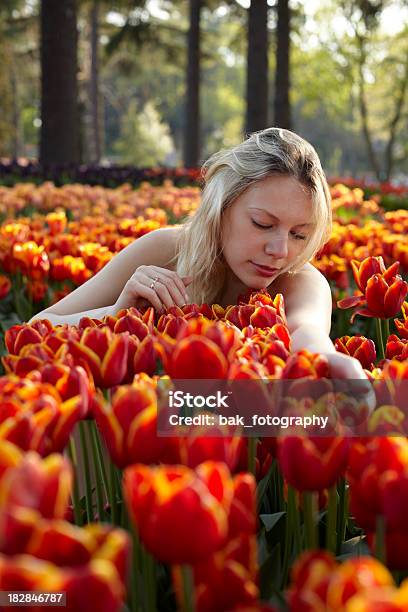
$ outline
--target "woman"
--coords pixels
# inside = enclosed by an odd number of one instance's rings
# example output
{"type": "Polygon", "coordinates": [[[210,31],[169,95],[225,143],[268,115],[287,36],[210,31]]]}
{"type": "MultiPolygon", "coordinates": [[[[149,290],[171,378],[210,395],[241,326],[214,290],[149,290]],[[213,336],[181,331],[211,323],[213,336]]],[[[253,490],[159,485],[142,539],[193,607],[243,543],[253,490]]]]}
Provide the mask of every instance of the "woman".
{"type": "Polygon", "coordinates": [[[77,324],[82,316],[97,318],[116,313],[121,309],[149,303],[159,312],[175,304],[181,306],[187,302],[235,304],[238,296],[249,289],[267,288],[270,294],[283,293],[288,324],[292,339],[292,351],[304,348],[327,355],[333,377],[367,379],[358,360],[336,352],[329,337],[332,302],[330,288],[325,277],[308,262],[329,238],[331,230],[331,204],[329,188],[316,151],[306,140],[287,130],[270,128],[254,134],[236,147],[213,155],[204,166],[204,187],[201,204],[193,218],[181,226],[159,229],[139,238],[119,253],[97,274],[62,300],[38,314],[35,318],[48,318],[54,325],[64,323],[77,324]]]}

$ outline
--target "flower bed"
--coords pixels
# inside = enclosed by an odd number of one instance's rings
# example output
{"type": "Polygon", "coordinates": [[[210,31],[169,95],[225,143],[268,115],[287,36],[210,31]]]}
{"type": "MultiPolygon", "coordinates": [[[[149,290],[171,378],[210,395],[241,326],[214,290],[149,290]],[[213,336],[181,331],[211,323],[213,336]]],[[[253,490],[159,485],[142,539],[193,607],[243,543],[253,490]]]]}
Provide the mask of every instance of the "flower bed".
{"type": "MultiPolygon", "coordinates": [[[[193,304],[172,308],[160,316],[151,308],[123,310],[100,321],[85,316],[77,326],[53,326],[46,320],[23,324],[24,316],[86,280],[132,239],[191,213],[198,204],[197,191],[144,187],[141,193],[125,188],[120,192],[83,187],[65,191],[45,186],[31,216],[4,220],[0,230],[4,335],[3,374],[0,380],[0,590],[66,594],[67,610],[149,610],[241,611],[248,610],[335,611],[408,610],[407,508],[408,456],[406,401],[408,370],[408,332],[406,211],[385,212],[359,191],[336,186],[334,205],[336,219],[333,235],[314,263],[330,280],[336,309],[333,337],[337,350],[358,358],[367,374],[376,405],[336,387],[324,355],[292,350],[283,297],[260,292],[244,296],[231,306],[193,304]],[[265,382],[275,388],[285,380],[290,383],[285,406],[298,418],[326,417],[337,426],[323,434],[294,427],[283,434],[245,436],[245,431],[220,424],[211,428],[182,424],[173,436],[159,435],[161,415],[178,380],[203,380],[250,385],[252,406],[259,409],[265,399],[265,382]],[[320,395],[307,394],[317,384],[320,395]]],[[[37,197],[20,186],[22,210],[37,197]]],[[[43,601],[31,599],[33,611],[43,601]]]]}

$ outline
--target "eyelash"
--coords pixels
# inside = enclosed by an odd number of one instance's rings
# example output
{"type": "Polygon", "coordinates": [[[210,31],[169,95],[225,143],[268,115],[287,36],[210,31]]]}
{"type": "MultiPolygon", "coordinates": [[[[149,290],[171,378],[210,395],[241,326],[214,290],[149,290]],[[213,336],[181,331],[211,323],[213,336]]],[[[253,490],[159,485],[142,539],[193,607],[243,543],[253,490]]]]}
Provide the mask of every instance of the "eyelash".
{"type": "MultiPolygon", "coordinates": [[[[261,229],[268,230],[266,229],[270,229],[274,226],[265,226],[258,223],[253,220],[252,221],[253,225],[258,228],[261,229]]],[[[306,236],[304,236],[296,233],[291,235],[297,240],[306,240],[306,236]]]]}

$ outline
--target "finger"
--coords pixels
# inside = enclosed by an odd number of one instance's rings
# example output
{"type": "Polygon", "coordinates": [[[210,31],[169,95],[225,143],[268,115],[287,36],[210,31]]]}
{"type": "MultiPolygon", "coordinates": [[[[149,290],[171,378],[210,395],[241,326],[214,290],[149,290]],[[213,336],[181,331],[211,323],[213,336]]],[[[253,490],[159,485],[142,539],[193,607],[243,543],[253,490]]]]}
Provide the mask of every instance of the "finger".
{"type": "Polygon", "coordinates": [[[161,282],[160,277],[154,286],[154,290],[159,297],[164,306],[168,309],[175,305],[176,305],[174,300],[169,290],[164,282],[161,282]]]}
{"type": "Polygon", "coordinates": [[[131,291],[134,291],[135,297],[141,297],[145,299],[159,312],[163,312],[163,306],[161,301],[155,291],[148,286],[142,282],[138,281],[133,281],[130,286],[131,291]]]}
{"type": "Polygon", "coordinates": [[[173,279],[165,276],[159,276],[156,284],[155,285],[155,289],[162,298],[164,294],[169,296],[171,303],[169,307],[175,305],[182,307],[186,302],[186,298],[185,294],[180,292],[179,288],[173,283],[173,279]],[[165,290],[159,291],[161,285],[165,290]]]}
{"type": "Polygon", "coordinates": [[[175,303],[180,307],[186,304],[189,300],[188,294],[186,292],[185,287],[180,277],[175,273],[169,270],[157,269],[160,270],[157,275],[159,278],[166,286],[173,298],[175,303]]]}

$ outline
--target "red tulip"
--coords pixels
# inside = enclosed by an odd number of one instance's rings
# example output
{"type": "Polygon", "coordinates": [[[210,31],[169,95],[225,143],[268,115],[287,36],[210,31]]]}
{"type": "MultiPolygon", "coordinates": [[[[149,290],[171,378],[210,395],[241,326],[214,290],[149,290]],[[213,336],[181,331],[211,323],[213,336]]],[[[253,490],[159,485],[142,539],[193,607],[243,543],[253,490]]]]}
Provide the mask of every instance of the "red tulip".
{"type": "Polygon", "coordinates": [[[0,440],[0,483],[3,476],[8,469],[17,466],[21,462],[23,455],[19,448],[13,444],[4,440],[0,440]]]}
{"type": "Polygon", "coordinates": [[[281,376],[282,379],[294,379],[308,377],[315,379],[318,378],[325,378],[329,376],[329,367],[327,359],[322,355],[311,353],[305,349],[299,351],[290,355],[282,371],[281,376]]]}
{"type": "Polygon", "coordinates": [[[123,385],[117,388],[113,395],[109,404],[99,402],[95,403],[94,410],[95,419],[101,432],[112,460],[118,467],[122,468],[135,463],[157,463],[162,460],[169,447],[174,444],[175,439],[157,436],[157,403],[156,384],[146,374],[142,374],[135,378],[133,385],[123,385]]]}
{"type": "Polygon", "coordinates": [[[357,284],[364,295],[360,295],[346,298],[337,303],[338,307],[343,309],[355,306],[364,306],[364,308],[359,308],[352,314],[351,323],[357,314],[369,317],[386,318],[390,318],[396,316],[400,310],[408,291],[408,284],[397,274],[399,266],[399,262],[395,262],[386,270],[381,257],[369,257],[360,264],[353,260],[352,264],[353,272],[357,284]]]}
{"type": "Polygon", "coordinates": [[[349,458],[348,477],[350,484],[350,505],[351,511],[358,525],[370,531],[376,531],[376,516],[383,513],[382,490],[383,476],[390,471],[400,474],[404,474],[408,463],[408,441],[401,437],[397,438],[375,437],[377,438],[362,440],[354,443],[351,448],[349,458]]]}
{"type": "Polygon", "coordinates": [[[93,327],[87,327],[83,332],[80,341],[68,340],[68,348],[78,366],[86,364],[91,372],[96,385],[103,388],[115,386],[121,383],[125,378],[127,371],[127,366],[129,339],[128,332],[117,334],[113,334],[109,327],[105,326],[99,328],[93,327]]]}
{"type": "MultiPolygon", "coordinates": [[[[195,593],[195,609],[199,612],[218,612],[233,611],[248,607],[256,606],[259,596],[259,592],[257,584],[256,536],[242,535],[230,541],[227,545],[207,560],[194,565],[193,570],[195,593]]],[[[184,599],[180,571],[180,567],[173,567],[172,577],[176,593],[182,609],[184,599]]]]}
{"type": "MultiPolygon", "coordinates": [[[[61,521],[44,521],[38,528],[37,532],[29,543],[29,547],[37,556],[26,554],[16,555],[9,557],[0,554],[0,590],[12,591],[17,590],[62,592],[66,592],[66,611],[71,612],[86,612],[90,607],[101,612],[120,612],[125,594],[124,584],[129,556],[129,542],[127,534],[121,530],[99,525],[88,525],[84,528],[73,527],[61,521]]],[[[38,605],[26,609],[36,611],[38,605]]]]}
{"type": "Polygon", "coordinates": [[[355,336],[344,336],[335,340],[335,347],[337,351],[353,357],[359,360],[363,368],[371,370],[374,366],[374,362],[376,361],[376,351],[374,342],[370,339],[368,339],[361,335],[357,335],[355,336]]]}
{"type": "Polygon", "coordinates": [[[396,319],[394,322],[397,328],[399,335],[404,339],[408,340],[408,303],[406,300],[401,307],[403,315],[403,321],[396,319]]]}
{"type": "Polygon", "coordinates": [[[2,274],[0,274],[0,300],[5,298],[8,294],[12,286],[12,284],[9,278],[2,274]]]}
{"type": "Polygon", "coordinates": [[[325,610],[326,608],[327,591],[330,578],[336,569],[337,565],[335,560],[330,553],[322,550],[317,550],[305,552],[296,560],[291,570],[291,584],[288,593],[289,608],[291,612],[315,612],[320,609],[325,610]]]}
{"type": "Polygon", "coordinates": [[[29,452],[18,464],[4,474],[1,482],[0,493],[0,507],[9,509],[14,506],[35,509],[43,518],[62,518],[68,505],[71,492],[73,475],[71,466],[67,459],[57,454],[53,454],[44,459],[35,453],[29,452]]]}
{"type": "MultiPolygon", "coordinates": [[[[317,610],[328,611],[349,610],[349,602],[357,594],[368,595],[375,589],[389,588],[395,585],[391,574],[380,562],[370,557],[361,557],[347,560],[342,564],[337,564],[333,556],[324,551],[310,551],[302,554],[294,564],[289,592],[289,608],[291,612],[313,612],[317,610]]],[[[354,610],[351,606],[350,610],[354,610]]]]}
{"type": "Polygon", "coordinates": [[[361,262],[353,259],[350,263],[355,281],[362,294],[366,291],[367,282],[373,275],[378,274],[382,275],[385,273],[393,275],[397,273],[398,265],[393,264],[392,273],[390,267],[387,273],[382,256],[376,257],[372,256],[365,259],[361,262]]]}
{"type": "MultiPolygon", "coordinates": [[[[197,612],[225,611],[247,606],[255,605],[259,595],[257,586],[258,578],[258,569],[256,543],[256,490],[254,478],[249,474],[240,474],[233,479],[233,494],[228,517],[228,540],[223,548],[217,551],[206,559],[198,562],[193,566],[193,579],[195,590],[196,606],[197,612]]],[[[181,585],[180,568],[174,567],[173,572],[176,594],[182,608],[183,596],[181,585]]],[[[209,462],[199,467],[209,466],[209,462]]]]}
{"type": "Polygon", "coordinates": [[[278,439],[278,459],[285,479],[295,488],[300,491],[318,491],[328,488],[336,482],[338,478],[344,474],[347,464],[350,443],[348,439],[340,436],[333,438],[324,437],[289,436],[278,439]]]}
{"type": "Polygon", "coordinates": [[[206,558],[222,547],[226,540],[228,529],[228,516],[233,490],[228,471],[224,464],[209,461],[202,464],[194,471],[183,466],[169,466],[149,467],[137,464],[126,469],[124,480],[124,492],[129,511],[146,548],[161,561],[174,564],[195,563],[206,558]]]}
{"type": "Polygon", "coordinates": [[[395,359],[399,361],[403,361],[408,360],[408,339],[401,339],[397,337],[394,333],[388,337],[386,347],[386,358],[392,360],[390,359],[395,359]]]}
{"type": "Polygon", "coordinates": [[[65,447],[74,426],[80,417],[82,404],[80,396],[72,397],[63,403],[57,391],[50,384],[35,382],[28,379],[21,379],[12,375],[0,377],[0,401],[2,408],[0,415],[0,439],[5,439],[15,444],[23,450],[35,450],[41,454],[46,455],[52,452],[61,452],[65,447]]]}

